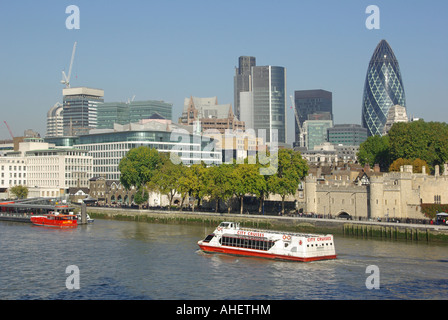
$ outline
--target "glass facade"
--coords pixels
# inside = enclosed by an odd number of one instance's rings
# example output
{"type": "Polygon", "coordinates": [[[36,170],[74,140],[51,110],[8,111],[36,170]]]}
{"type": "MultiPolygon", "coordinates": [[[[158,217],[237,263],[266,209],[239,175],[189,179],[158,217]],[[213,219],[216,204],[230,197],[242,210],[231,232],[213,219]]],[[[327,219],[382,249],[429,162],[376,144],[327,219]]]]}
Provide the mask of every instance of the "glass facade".
{"type": "Polygon", "coordinates": [[[156,149],[160,152],[176,152],[184,164],[200,163],[201,161],[221,164],[221,152],[216,150],[214,141],[209,138],[193,135],[186,133],[178,133],[158,131],[123,131],[121,132],[112,132],[86,135],[80,136],[76,143],[75,147],[89,151],[89,155],[93,156],[93,175],[97,176],[101,175],[110,180],[118,180],[120,176],[119,165],[120,161],[130,149],[136,148],[142,146],[151,147],[156,149]]]}
{"type": "Polygon", "coordinates": [[[133,101],[129,103],[120,102],[105,103],[97,107],[97,129],[112,129],[115,123],[124,125],[125,124],[137,122],[143,119],[147,119],[156,114],[158,114],[168,120],[172,120],[172,104],[161,101],[148,100],[146,101],[133,101]]]}
{"type": "Polygon", "coordinates": [[[286,143],[286,71],[284,67],[266,66],[252,67],[253,112],[253,122],[256,133],[260,129],[266,129],[266,142],[271,142],[273,138],[274,130],[276,130],[278,135],[278,142],[282,143],[286,143]]]}
{"type": "Polygon", "coordinates": [[[105,101],[103,100],[104,92],[101,90],[81,87],[82,88],[68,88],[63,90],[63,124],[64,136],[76,136],[86,134],[88,134],[89,130],[97,127],[97,106],[105,101]]]}
{"type": "Polygon", "coordinates": [[[251,68],[256,65],[256,58],[249,56],[240,56],[239,59],[239,66],[240,67],[236,68],[234,80],[234,112],[237,118],[241,120],[242,111],[240,100],[240,92],[251,92],[251,68]]]}
{"type": "MultiPolygon", "coordinates": [[[[318,89],[316,90],[301,90],[295,91],[294,100],[298,113],[300,124],[303,126],[304,121],[309,120],[333,120],[332,107],[332,92],[327,91],[318,89]],[[309,115],[315,115],[315,118],[310,118],[309,115]],[[323,118],[328,114],[327,118],[323,118]]],[[[296,122],[295,133],[296,131],[296,138],[299,134],[299,130],[296,122]]]]}
{"type": "Polygon", "coordinates": [[[343,124],[341,125],[336,125],[332,128],[328,128],[328,142],[335,144],[341,144],[347,146],[358,146],[367,139],[367,129],[359,125],[355,124],[343,124]]]}
{"type": "Polygon", "coordinates": [[[395,105],[406,107],[406,102],[404,88],[398,62],[393,51],[387,41],[382,40],[377,46],[371,59],[368,68],[365,82],[363,98],[362,117],[362,126],[368,130],[368,136],[378,135],[382,135],[384,126],[386,122],[389,109],[395,105]]]}
{"type": "Polygon", "coordinates": [[[325,142],[327,142],[327,130],[333,126],[333,120],[308,120],[304,122],[304,129],[306,132],[306,146],[308,150],[314,150],[315,146],[321,145],[325,142]]]}

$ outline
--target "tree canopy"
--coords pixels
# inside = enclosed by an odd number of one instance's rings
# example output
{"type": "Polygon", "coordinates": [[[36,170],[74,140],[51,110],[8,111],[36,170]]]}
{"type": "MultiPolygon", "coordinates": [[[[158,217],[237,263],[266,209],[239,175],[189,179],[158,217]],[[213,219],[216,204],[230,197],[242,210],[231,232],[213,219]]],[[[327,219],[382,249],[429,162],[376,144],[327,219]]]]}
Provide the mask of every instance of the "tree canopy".
{"type": "Polygon", "coordinates": [[[406,123],[398,123],[394,124],[389,132],[390,146],[390,151],[391,159],[395,160],[400,158],[407,159],[420,159],[427,162],[432,171],[436,165],[443,165],[448,159],[448,124],[439,122],[427,122],[420,120],[406,123]]]}
{"type": "MultiPolygon", "coordinates": [[[[138,204],[148,200],[147,190],[153,190],[167,195],[171,206],[175,195],[179,194],[182,198],[181,209],[187,196],[199,201],[206,197],[215,201],[216,211],[218,211],[220,201],[227,202],[230,211],[229,200],[236,196],[240,203],[240,213],[243,213],[243,200],[245,196],[250,195],[256,196],[260,201],[260,208],[265,196],[276,193],[282,195],[282,208],[284,208],[284,200],[287,194],[295,194],[301,179],[308,173],[308,167],[306,162],[299,153],[286,149],[280,149],[277,154],[262,159],[264,164],[260,164],[258,157],[255,164],[248,163],[247,159],[242,163],[236,163],[207,166],[203,163],[185,166],[179,160],[178,164],[173,163],[168,155],[147,147],[141,147],[131,150],[120,162],[119,167],[121,174],[120,180],[125,188],[135,187],[138,191],[133,201],[138,204]]],[[[195,200],[191,209],[195,210],[195,200]]]]}
{"type": "Polygon", "coordinates": [[[389,170],[391,164],[398,159],[406,159],[413,161],[420,159],[425,162],[430,170],[434,170],[435,165],[441,166],[448,161],[448,124],[440,122],[426,122],[420,119],[419,121],[395,123],[386,136],[371,136],[365,142],[360,145],[360,149],[358,155],[359,162],[363,165],[367,163],[372,166],[378,163],[383,171],[389,170]]]}
{"type": "Polygon", "coordinates": [[[10,192],[15,195],[18,199],[23,199],[27,198],[29,190],[28,189],[26,186],[18,185],[17,185],[10,188],[10,192]]]}

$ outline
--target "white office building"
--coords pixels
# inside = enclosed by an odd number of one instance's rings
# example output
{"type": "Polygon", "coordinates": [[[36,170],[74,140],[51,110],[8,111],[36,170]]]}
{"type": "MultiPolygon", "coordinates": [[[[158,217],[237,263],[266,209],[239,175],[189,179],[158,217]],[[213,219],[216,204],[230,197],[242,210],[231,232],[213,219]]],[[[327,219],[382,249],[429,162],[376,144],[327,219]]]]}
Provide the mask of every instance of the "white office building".
{"type": "Polygon", "coordinates": [[[87,151],[74,148],[56,148],[48,143],[43,142],[39,139],[34,139],[19,143],[18,150],[6,153],[0,160],[0,187],[4,193],[10,196],[9,189],[14,186],[19,185],[23,185],[28,187],[29,191],[28,197],[59,197],[67,194],[70,187],[88,188],[89,184],[89,180],[92,176],[92,170],[93,158],[89,156],[87,151]]]}

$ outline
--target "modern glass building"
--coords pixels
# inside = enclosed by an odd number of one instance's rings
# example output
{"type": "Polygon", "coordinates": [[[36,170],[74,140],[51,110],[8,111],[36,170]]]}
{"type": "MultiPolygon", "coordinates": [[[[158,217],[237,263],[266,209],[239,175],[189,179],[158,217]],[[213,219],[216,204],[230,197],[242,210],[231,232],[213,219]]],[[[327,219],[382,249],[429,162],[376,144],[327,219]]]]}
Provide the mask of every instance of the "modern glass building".
{"type": "Polygon", "coordinates": [[[200,162],[220,164],[222,155],[220,150],[216,149],[215,142],[212,138],[195,135],[188,132],[178,125],[171,124],[173,131],[160,130],[166,128],[166,124],[158,124],[156,120],[145,124],[139,124],[115,125],[115,129],[102,129],[94,130],[88,135],[81,135],[75,142],[75,147],[81,149],[87,150],[93,158],[93,176],[103,176],[107,179],[112,180],[117,180],[120,178],[119,163],[129,150],[142,146],[152,147],[156,149],[160,152],[175,152],[183,164],[187,165],[200,162]]]}
{"type": "Polygon", "coordinates": [[[340,144],[347,146],[358,146],[367,139],[367,129],[357,124],[338,124],[333,127],[328,129],[328,142],[339,145],[340,144]]]}
{"type": "MultiPolygon", "coordinates": [[[[296,108],[297,109],[300,123],[302,127],[305,120],[333,120],[332,107],[332,92],[320,89],[314,90],[298,90],[294,92],[294,100],[296,108]],[[314,118],[309,116],[313,116],[314,114],[314,118]]],[[[299,132],[297,124],[296,125],[296,136],[298,136],[299,132]]]]}
{"type": "Polygon", "coordinates": [[[390,108],[395,105],[406,106],[405,92],[398,62],[393,51],[386,40],[381,40],[374,52],[369,64],[366,77],[363,97],[362,116],[362,126],[368,130],[368,136],[378,135],[382,135],[384,126],[387,120],[387,116],[390,108]]]}
{"type": "Polygon", "coordinates": [[[96,89],[84,87],[79,87],[75,88],[67,88],[63,89],[63,124],[64,136],[73,136],[85,134],[88,134],[89,130],[97,127],[97,106],[104,102],[104,91],[100,89],[96,89]]]}
{"type": "Polygon", "coordinates": [[[242,113],[241,106],[241,101],[240,103],[241,98],[240,93],[243,92],[250,92],[252,84],[251,83],[251,70],[256,64],[256,58],[251,56],[239,56],[239,66],[235,69],[234,84],[234,112],[237,118],[241,120],[242,113]]]}
{"type": "Polygon", "coordinates": [[[306,120],[303,127],[306,133],[306,140],[305,138],[306,146],[307,150],[314,150],[314,147],[322,144],[328,141],[327,132],[329,128],[333,127],[333,120],[306,120]]]}
{"type": "Polygon", "coordinates": [[[266,142],[273,142],[275,131],[278,133],[277,142],[282,143],[286,143],[286,70],[284,67],[272,66],[254,66],[252,69],[252,83],[253,105],[253,128],[257,133],[260,128],[266,130],[266,142]]]}
{"type": "Polygon", "coordinates": [[[114,127],[114,123],[125,124],[137,122],[143,119],[148,119],[155,114],[158,114],[168,120],[172,120],[172,104],[163,101],[149,100],[143,101],[133,101],[128,103],[122,102],[113,102],[101,104],[97,108],[97,129],[110,129],[114,127]]]}

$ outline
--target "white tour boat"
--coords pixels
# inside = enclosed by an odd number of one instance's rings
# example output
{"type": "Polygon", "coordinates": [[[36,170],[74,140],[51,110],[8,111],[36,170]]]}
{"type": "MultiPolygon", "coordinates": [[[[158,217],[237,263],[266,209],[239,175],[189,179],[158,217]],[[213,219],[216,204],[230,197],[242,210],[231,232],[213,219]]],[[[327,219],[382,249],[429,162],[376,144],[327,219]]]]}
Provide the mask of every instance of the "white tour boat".
{"type": "Polygon", "coordinates": [[[220,253],[276,259],[308,262],[309,261],[335,259],[336,257],[333,234],[326,235],[295,233],[277,231],[240,228],[239,223],[231,222],[222,222],[214,231],[213,233],[206,236],[204,240],[198,241],[198,245],[204,252],[215,253],[220,253]]]}

